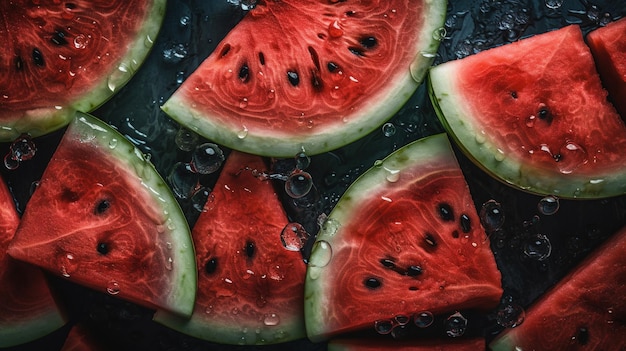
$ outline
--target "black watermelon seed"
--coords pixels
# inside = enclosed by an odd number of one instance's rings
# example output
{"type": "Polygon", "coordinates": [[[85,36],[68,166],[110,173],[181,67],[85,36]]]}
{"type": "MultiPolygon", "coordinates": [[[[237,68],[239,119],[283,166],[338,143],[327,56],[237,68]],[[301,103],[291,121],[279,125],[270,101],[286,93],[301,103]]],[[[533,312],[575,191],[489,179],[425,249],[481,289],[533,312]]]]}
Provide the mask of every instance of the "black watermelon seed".
{"type": "Polygon", "coordinates": [[[589,332],[587,328],[583,327],[582,327],[580,328],[579,329],[576,338],[579,344],[584,345],[585,345],[588,343],[589,339],[589,332]]]}
{"type": "Polygon", "coordinates": [[[258,57],[259,57],[259,61],[261,65],[265,65],[265,58],[263,53],[261,52],[259,52],[258,57]]]}
{"type": "Polygon", "coordinates": [[[288,71],[287,73],[287,77],[291,85],[295,87],[296,86],[298,86],[300,81],[298,73],[294,71],[288,71]]]}
{"type": "Polygon", "coordinates": [[[311,56],[311,58],[317,70],[320,70],[321,68],[320,62],[319,60],[319,56],[316,51],[313,47],[309,46],[308,49],[309,52],[311,56]]]}
{"type": "Polygon", "coordinates": [[[370,49],[376,46],[377,44],[377,40],[375,37],[371,36],[369,36],[361,38],[360,42],[363,47],[367,49],[370,49]]]}
{"type": "Polygon", "coordinates": [[[461,228],[464,233],[467,233],[471,231],[471,222],[469,216],[466,214],[462,214],[460,217],[460,224],[461,228]]]}
{"type": "Polygon", "coordinates": [[[411,265],[413,266],[409,266],[406,272],[406,275],[411,276],[416,276],[421,274],[422,273],[422,269],[421,267],[416,265],[411,265]]]}
{"type": "Polygon", "coordinates": [[[232,47],[228,44],[225,44],[220,53],[220,57],[225,57],[229,52],[231,48],[232,47]]]}
{"type": "Polygon", "coordinates": [[[452,237],[455,238],[459,238],[459,236],[460,236],[458,231],[456,230],[455,229],[452,233],[452,237]]]}
{"type": "Polygon", "coordinates": [[[208,274],[212,274],[217,270],[217,266],[218,262],[217,258],[212,257],[208,259],[205,264],[205,272],[208,274]]]}
{"type": "Polygon", "coordinates": [[[513,99],[517,99],[518,97],[518,93],[515,91],[511,91],[510,94],[513,99]]]}
{"type": "Polygon", "coordinates": [[[371,289],[375,289],[379,288],[382,284],[380,280],[376,278],[368,278],[364,280],[364,284],[367,288],[371,289]]]}
{"type": "Polygon", "coordinates": [[[71,10],[76,8],[77,7],[76,4],[69,2],[65,4],[65,6],[66,8],[71,10]]]}
{"type": "Polygon", "coordinates": [[[104,242],[100,242],[99,244],[98,242],[97,249],[98,253],[105,255],[109,253],[109,246],[108,244],[104,242]]]}
{"type": "Polygon", "coordinates": [[[103,214],[109,209],[111,204],[110,203],[108,200],[104,199],[102,200],[100,200],[96,205],[94,211],[94,213],[99,215],[103,214]]]}
{"type": "Polygon", "coordinates": [[[538,111],[537,116],[538,118],[545,121],[550,125],[553,119],[553,118],[552,114],[548,108],[548,107],[542,104],[538,111]]]}
{"type": "Polygon", "coordinates": [[[68,44],[67,40],[65,39],[66,35],[67,34],[63,31],[59,29],[57,29],[53,35],[51,39],[51,40],[55,45],[59,46],[68,44]]]}
{"type": "Polygon", "coordinates": [[[254,257],[256,248],[254,242],[250,241],[247,241],[245,247],[245,252],[247,257],[252,258],[254,257]]]}
{"type": "Polygon", "coordinates": [[[240,67],[239,74],[239,78],[242,82],[246,83],[249,81],[250,77],[250,71],[249,66],[245,63],[240,67]]]}
{"type": "Polygon", "coordinates": [[[328,62],[327,67],[327,68],[331,73],[336,71],[339,67],[337,64],[331,61],[332,62],[328,62]]]}
{"type": "Polygon", "coordinates": [[[361,57],[365,56],[364,51],[362,49],[354,47],[349,47],[348,50],[353,54],[357,56],[361,57]]]}
{"type": "Polygon", "coordinates": [[[436,247],[437,245],[437,243],[433,235],[429,233],[426,233],[424,239],[428,245],[432,247],[436,247]]]}
{"type": "Polygon", "coordinates": [[[395,266],[395,262],[393,260],[385,258],[386,259],[381,259],[380,262],[384,267],[389,268],[394,268],[395,266]]]}
{"type": "Polygon", "coordinates": [[[452,209],[450,205],[446,203],[441,203],[438,208],[440,217],[442,220],[447,222],[449,221],[453,221],[454,219],[454,214],[452,209]]]}
{"type": "Polygon", "coordinates": [[[34,48],[32,52],[32,57],[33,61],[36,65],[41,67],[45,64],[43,56],[40,50],[36,48],[34,48]]]}
{"type": "Polygon", "coordinates": [[[317,71],[313,70],[311,70],[311,83],[315,91],[322,91],[323,87],[323,84],[320,76],[319,76],[317,71]]]}

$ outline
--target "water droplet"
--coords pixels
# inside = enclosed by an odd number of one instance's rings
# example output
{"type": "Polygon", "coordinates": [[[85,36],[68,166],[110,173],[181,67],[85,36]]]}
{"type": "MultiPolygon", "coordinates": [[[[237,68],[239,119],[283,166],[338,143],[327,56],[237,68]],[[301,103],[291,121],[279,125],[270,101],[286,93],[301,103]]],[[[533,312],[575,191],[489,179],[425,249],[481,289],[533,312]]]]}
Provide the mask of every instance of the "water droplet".
{"type": "Polygon", "coordinates": [[[337,19],[329,24],[328,31],[329,36],[332,38],[338,38],[342,36],[344,32],[339,23],[337,19]]]}
{"type": "Polygon", "coordinates": [[[172,190],[177,197],[183,199],[189,198],[195,191],[198,187],[199,181],[199,175],[192,170],[190,165],[186,163],[177,162],[173,167],[168,176],[167,180],[171,186],[172,190]]]}
{"type": "Polygon", "coordinates": [[[393,329],[394,324],[393,321],[389,320],[376,320],[374,324],[374,328],[376,332],[383,335],[390,334],[393,329]]]}
{"type": "Polygon", "coordinates": [[[190,22],[191,20],[189,16],[185,15],[186,16],[182,16],[179,21],[179,25],[182,27],[186,27],[190,22]]]}
{"type": "Polygon", "coordinates": [[[248,11],[256,7],[257,1],[258,0],[241,0],[240,3],[242,10],[247,11],[248,11]]]}
{"type": "Polygon", "coordinates": [[[433,31],[433,39],[437,40],[438,41],[443,41],[446,37],[447,32],[444,26],[439,28],[433,31]]]}
{"type": "Polygon", "coordinates": [[[36,146],[29,135],[23,134],[11,143],[10,148],[10,157],[14,160],[19,162],[28,160],[32,159],[35,155],[37,150],[36,146]]]}
{"type": "Polygon", "coordinates": [[[480,213],[481,222],[485,228],[486,232],[493,232],[502,227],[505,219],[504,213],[502,210],[500,203],[492,199],[485,202],[482,206],[480,213]]]}
{"type": "Polygon", "coordinates": [[[525,317],[525,312],[523,308],[519,305],[514,303],[507,303],[499,308],[497,312],[496,319],[497,323],[502,326],[508,328],[513,328],[520,325],[524,321],[525,317]]]}
{"type": "Polygon", "coordinates": [[[199,135],[196,133],[185,128],[180,128],[177,133],[175,138],[175,142],[178,148],[183,151],[190,151],[194,149],[198,143],[199,139],[199,135]]]}
{"type": "Polygon", "coordinates": [[[324,267],[329,264],[332,258],[332,249],[331,244],[324,240],[320,240],[315,242],[312,249],[312,253],[308,263],[309,266],[318,267],[324,267]]]}
{"type": "Polygon", "coordinates": [[[303,151],[298,153],[295,157],[296,164],[296,168],[300,170],[304,170],[310,166],[311,160],[309,156],[303,151]]]}
{"type": "Polygon", "coordinates": [[[76,35],[73,41],[74,47],[77,49],[82,49],[86,48],[89,43],[89,37],[88,37],[83,34],[79,34],[77,35],[76,35]]]}
{"type": "Polygon", "coordinates": [[[248,99],[246,98],[244,98],[240,101],[239,106],[242,110],[243,109],[247,108],[248,104],[248,99]]]}
{"type": "Polygon", "coordinates": [[[18,168],[20,163],[12,158],[10,153],[7,153],[4,158],[4,164],[6,169],[10,170],[14,170],[18,168]]]}
{"type": "Polygon", "coordinates": [[[396,128],[394,124],[389,122],[383,125],[382,128],[383,135],[386,137],[390,137],[396,134],[396,128]]]}
{"type": "Polygon", "coordinates": [[[241,130],[237,133],[237,137],[240,139],[242,139],[246,138],[248,134],[248,130],[247,127],[243,126],[243,129],[241,130]]]}
{"type": "Polygon", "coordinates": [[[340,224],[336,219],[328,217],[327,217],[322,220],[321,227],[321,232],[325,234],[324,235],[332,237],[336,234],[340,226],[340,224]]]}
{"type": "Polygon", "coordinates": [[[118,140],[116,138],[112,138],[110,139],[108,144],[110,149],[115,149],[118,143],[118,140]]]}
{"type": "Polygon", "coordinates": [[[386,180],[393,183],[397,182],[400,178],[400,170],[396,169],[393,169],[386,166],[384,166],[384,169],[386,173],[386,180]]]}
{"type": "Polygon", "coordinates": [[[558,9],[562,6],[563,2],[563,0],[545,0],[545,6],[550,9],[558,9]]]}
{"type": "Polygon", "coordinates": [[[75,258],[73,254],[68,252],[63,253],[58,256],[59,263],[59,267],[61,275],[66,278],[69,278],[76,269],[77,268],[77,264],[74,259],[75,258]]]}
{"type": "Polygon", "coordinates": [[[417,327],[422,328],[426,328],[433,324],[434,320],[434,318],[433,314],[429,311],[423,311],[414,315],[414,323],[417,327]]]}
{"type": "Polygon", "coordinates": [[[551,243],[547,236],[542,234],[533,235],[525,240],[523,246],[523,251],[525,255],[532,259],[540,261],[544,260],[550,256],[552,250],[551,243]]]}
{"type": "Polygon", "coordinates": [[[280,317],[275,313],[268,313],[270,314],[265,314],[263,321],[264,325],[269,326],[275,326],[279,324],[280,322],[280,317]]]}
{"type": "Polygon", "coordinates": [[[565,174],[569,174],[588,162],[587,153],[585,149],[581,146],[571,141],[567,141],[560,149],[558,155],[554,155],[555,160],[558,160],[557,165],[561,173],[565,174]]]}
{"type": "Polygon", "coordinates": [[[211,189],[207,187],[202,186],[198,190],[194,192],[191,198],[192,205],[196,211],[200,212],[204,212],[205,210],[205,204],[207,203],[208,199],[211,194],[211,189]]]}
{"type": "Polygon", "coordinates": [[[114,280],[112,280],[108,282],[106,290],[110,295],[116,295],[120,293],[120,286],[118,282],[114,280]]]}
{"type": "Polygon", "coordinates": [[[294,199],[298,199],[303,197],[309,193],[313,186],[313,181],[311,176],[308,172],[296,170],[289,176],[285,183],[285,190],[288,195],[294,199]]]}
{"type": "Polygon", "coordinates": [[[532,115],[528,117],[526,121],[526,126],[530,128],[534,127],[535,122],[536,120],[536,116],[532,115]]]}
{"type": "Polygon", "coordinates": [[[287,224],[284,228],[281,233],[281,242],[283,246],[286,249],[290,251],[300,251],[304,246],[309,237],[309,235],[302,224],[293,222],[287,224]]]}
{"type": "Polygon", "coordinates": [[[162,51],[162,58],[165,63],[171,64],[175,64],[179,63],[188,56],[188,51],[184,44],[180,43],[172,43],[170,47],[166,48],[162,51]]]}
{"type": "Polygon", "coordinates": [[[171,271],[173,268],[173,261],[172,257],[169,257],[166,259],[165,266],[166,269],[171,271]]]}
{"type": "Polygon", "coordinates": [[[411,319],[409,316],[403,315],[396,315],[394,318],[395,322],[399,325],[405,325],[409,323],[411,319]]]}
{"type": "Polygon", "coordinates": [[[219,169],[225,159],[223,152],[219,146],[213,143],[204,143],[197,146],[192,155],[190,165],[193,171],[202,174],[209,174],[213,173],[219,169]]]}
{"type": "Polygon", "coordinates": [[[447,318],[445,322],[445,328],[446,334],[450,337],[460,337],[465,333],[467,326],[468,321],[460,312],[456,312],[447,318]]]}
{"type": "Polygon", "coordinates": [[[538,209],[541,214],[546,215],[552,215],[556,213],[559,209],[560,206],[558,197],[551,195],[550,195],[541,199],[538,204],[538,209]]]}

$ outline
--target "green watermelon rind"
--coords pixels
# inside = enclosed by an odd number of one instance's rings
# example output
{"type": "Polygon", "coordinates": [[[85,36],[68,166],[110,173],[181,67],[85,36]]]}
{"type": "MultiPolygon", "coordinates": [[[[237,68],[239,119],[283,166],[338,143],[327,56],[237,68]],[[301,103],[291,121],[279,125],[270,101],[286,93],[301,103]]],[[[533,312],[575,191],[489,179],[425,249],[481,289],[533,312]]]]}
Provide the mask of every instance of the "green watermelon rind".
{"type": "MultiPolygon", "coordinates": [[[[321,228],[315,241],[327,241],[333,248],[333,242],[341,238],[341,223],[348,222],[358,204],[368,202],[390,183],[388,176],[396,174],[402,176],[403,170],[412,168],[418,165],[434,164],[441,168],[447,162],[458,166],[449,141],[446,134],[441,133],[417,140],[399,149],[380,162],[376,162],[375,166],[364,173],[349,187],[330,213],[325,223],[321,228]]],[[[324,319],[330,302],[324,293],[325,289],[323,275],[333,273],[325,271],[325,267],[317,267],[310,263],[307,269],[307,274],[305,282],[305,306],[304,306],[307,335],[312,341],[321,341],[327,338],[326,322],[324,319]]],[[[317,262],[326,252],[314,248],[308,262],[317,262]]],[[[424,177],[428,176],[425,172],[424,177]]]]}
{"type": "Polygon", "coordinates": [[[458,94],[454,85],[457,69],[461,69],[459,65],[442,65],[430,67],[427,85],[430,99],[437,115],[444,128],[464,154],[486,173],[505,184],[523,191],[537,195],[554,195],[568,199],[584,199],[605,198],[626,194],[626,172],[619,172],[599,174],[595,177],[548,172],[517,161],[511,157],[507,157],[499,150],[498,146],[491,142],[489,136],[482,133],[479,125],[474,121],[480,119],[473,117],[462,99],[457,99],[458,94]]]}
{"type": "Polygon", "coordinates": [[[112,71],[105,75],[100,81],[82,95],[77,97],[67,106],[63,106],[33,109],[25,111],[24,115],[16,119],[11,119],[0,123],[0,142],[11,142],[22,134],[27,134],[33,137],[41,136],[52,132],[66,126],[74,117],[75,111],[86,112],[91,112],[113,97],[135,74],[147,57],[153,46],[154,41],[158,35],[165,16],[167,0],[151,0],[153,4],[149,9],[134,41],[128,44],[126,52],[120,57],[112,71]]]}
{"type": "Polygon", "coordinates": [[[80,142],[88,142],[100,148],[114,160],[122,168],[136,175],[137,179],[128,181],[140,187],[137,191],[147,193],[154,201],[150,204],[144,203],[136,205],[158,207],[164,224],[164,232],[158,235],[165,236],[170,244],[173,263],[170,271],[173,278],[170,286],[172,290],[167,293],[168,297],[167,304],[176,313],[186,317],[190,316],[193,311],[197,286],[197,272],[194,247],[188,223],[182,211],[171,190],[147,157],[120,133],[104,122],[88,114],[79,112],[68,128],[69,137],[75,138],[80,142]]]}
{"type": "Polygon", "coordinates": [[[0,348],[11,347],[28,343],[43,337],[57,330],[66,324],[66,318],[62,311],[55,306],[52,306],[46,310],[26,321],[21,321],[10,325],[2,325],[0,328],[0,348]]]}
{"type": "Polygon", "coordinates": [[[234,130],[230,127],[221,125],[210,119],[202,116],[202,112],[194,108],[194,103],[176,94],[169,98],[161,108],[170,117],[187,128],[217,143],[243,152],[270,157],[291,157],[303,151],[310,155],[318,154],[332,150],[355,141],[371,132],[395,115],[414,93],[423,80],[436,55],[441,39],[437,37],[444,24],[447,8],[447,0],[426,0],[424,4],[424,25],[419,35],[419,40],[416,44],[416,55],[407,72],[385,91],[370,99],[354,114],[344,122],[327,126],[314,125],[306,134],[295,134],[288,130],[258,130],[248,129],[234,130]]]}

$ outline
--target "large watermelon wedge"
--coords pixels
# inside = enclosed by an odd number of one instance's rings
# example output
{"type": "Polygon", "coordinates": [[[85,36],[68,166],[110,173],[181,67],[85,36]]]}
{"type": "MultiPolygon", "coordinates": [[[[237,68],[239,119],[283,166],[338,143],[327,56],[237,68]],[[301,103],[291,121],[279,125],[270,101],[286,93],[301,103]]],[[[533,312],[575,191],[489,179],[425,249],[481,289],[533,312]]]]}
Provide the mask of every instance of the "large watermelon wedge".
{"type": "Polygon", "coordinates": [[[622,118],[626,120],[626,34],[626,17],[622,19],[608,24],[589,33],[586,38],[595,60],[600,74],[604,84],[609,93],[611,100],[616,107],[622,118]]]}
{"type": "Polygon", "coordinates": [[[575,269],[544,295],[527,310],[524,323],[515,328],[506,330],[489,345],[493,351],[535,350],[547,351],[560,350],[568,351],[583,350],[626,350],[626,301],[623,297],[626,290],[626,226],[617,233],[578,265],[575,269]]]}
{"type": "Polygon", "coordinates": [[[0,36],[3,40],[0,49],[0,129],[0,141],[10,141],[24,132],[36,137],[66,125],[74,115],[74,109],[87,112],[96,108],[121,88],[134,74],[147,55],[158,32],[165,12],[165,0],[113,0],[41,1],[18,0],[0,2],[0,36]]]}
{"type": "Polygon", "coordinates": [[[431,98],[443,124],[467,155],[485,170],[504,182],[534,193],[555,195],[566,198],[597,198],[626,194],[626,126],[607,99],[607,94],[602,86],[589,49],[584,41],[579,27],[572,25],[473,55],[459,60],[446,62],[433,68],[430,73],[431,98]]]}
{"type": "Polygon", "coordinates": [[[199,286],[195,309],[190,321],[159,311],[154,320],[198,338],[228,344],[268,344],[288,341],[304,337],[303,300],[304,277],[306,268],[300,252],[289,251],[281,244],[281,233],[288,220],[271,182],[254,177],[252,170],[265,171],[267,166],[261,157],[234,151],[230,155],[208,201],[193,230],[199,276],[199,286]]]}
{"type": "Polygon", "coordinates": [[[224,39],[212,53],[163,106],[163,110],[183,125],[216,142],[244,152],[279,157],[291,157],[304,150],[308,154],[316,154],[339,147],[366,135],[392,116],[417,88],[437,51],[446,10],[446,0],[377,0],[355,1],[299,0],[259,0],[246,16],[224,39]]]}
{"type": "Polygon", "coordinates": [[[20,220],[17,213],[10,193],[4,182],[0,177],[0,317],[0,348],[8,347],[28,342],[46,335],[59,328],[65,324],[65,317],[53,297],[43,273],[40,269],[15,260],[6,254],[6,250],[18,226],[20,220]]]}
{"type": "Polygon", "coordinates": [[[453,313],[458,309],[491,309],[498,304],[502,291],[499,272],[489,245],[489,241],[481,225],[468,187],[445,134],[438,134],[412,143],[395,152],[369,170],[350,186],[332,211],[319,234],[310,258],[305,286],[305,310],[307,334],[314,341],[333,335],[361,329],[374,330],[375,322],[392,320],[397,316],[411,317],[421,311],[429,311],[434,314],[453,313]]]}
{"type": "Polygon", "coordinates": [[[164,309],[186,316],[192,312],[196,288],[196,274],[193,245],[186,220],[170,190],[146,157],[119,133],[106,124],[86,114],[78,113],[72,121],[46,169],[36,190],[26,206],[22,221],[8,250],[12,257],[34,264],[79,284],[126,299],[149,308],[164,309]]]}

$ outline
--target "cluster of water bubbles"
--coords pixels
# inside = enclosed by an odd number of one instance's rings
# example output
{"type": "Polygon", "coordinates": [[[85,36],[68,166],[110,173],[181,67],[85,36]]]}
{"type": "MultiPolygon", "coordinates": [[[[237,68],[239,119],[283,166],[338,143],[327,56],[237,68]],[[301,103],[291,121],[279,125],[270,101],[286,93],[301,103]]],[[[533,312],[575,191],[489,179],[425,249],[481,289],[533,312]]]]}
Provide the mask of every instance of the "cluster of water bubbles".
{"type": "MultiPolygon", "coordinates": [[[[411,334],[411,328],[416,327],[419,329],[425,329],[434,326],[435,318],[432,312],[428,311],[421,311],[410,316],[402,314],[396,316],[390,319],[378,320],[374,322],[374,329],[378,334],[389,335],[396,339],[401,339],[411,334]]],[[[467,330],[468,320],[463,314],[457,311],[444,319],[443,323],[444,331],[448,337],[454,338],[463,336],[467,330]]]]}
{"type": "Polygon", "coordinates": [[[10,170],[14,170],[18,168],[21,162],[26,161],[31,159],[35,156],[37,149],[35,144],[29,135],[24,134],[14,140],[11,144],[9,148],[9,152],[4,156],[4,164],[6,168],[10,170]]]}

